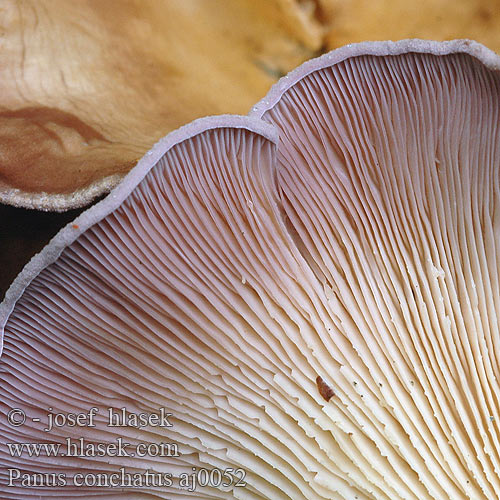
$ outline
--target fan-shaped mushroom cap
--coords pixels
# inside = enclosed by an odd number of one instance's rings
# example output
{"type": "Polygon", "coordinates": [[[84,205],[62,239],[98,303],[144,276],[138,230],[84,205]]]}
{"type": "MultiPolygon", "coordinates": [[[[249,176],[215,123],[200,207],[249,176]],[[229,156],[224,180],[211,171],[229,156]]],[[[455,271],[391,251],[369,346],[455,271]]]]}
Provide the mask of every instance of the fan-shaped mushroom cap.
{"type": "Polygon", "coordinates": [[[27,493],[68,497],[96,494],[132,498],[138,489],[110,490],[74,486],[74,474],[109,475],[122,469],[143,479],[147,470],[172,475],[173,485],[141,488],[142,498],[349,499],[487,499],[500,497],[498,408],[499,186],[500,147],[498,58],[484,48],[471,42],[436,43],[409,41],[358,45],[342,49],[303,66],[279,83],[248,118],[229,117],[200,120],[168,136],[153,149],[111,195],[67,227],[23,271],[0,308],[0,317],[5,329],[2,359],[2,413],[19,407],[28,417],[24,425],[13,427],[0,418],[0,433],[4,442],[65,442],[66,437],[110,444],[122,436],[134,452],[138,443],[177,443],[180,456],[16,457],[0,446],[0,490],[6,498],[26,498],[27,493]],[[244,469],[246,486],[221,489],[202,486],[189,493],[177,479],[194,468],[244,469]],[[107,408],[150,414],[168,408],[172,427],[107,428],[107,408]],[[19,478],[9,487],[8,468],[28,474],[46,472],[65,474],[68,485],[50,489],[23,488],[19,478]],[[45,433],[47,408],[56,413],[86,413],[97,407],[96,427],[59,427],[45,433]]]}
{"type": "Polygon", "coordinates": [[[260,98],[281,75],[314,55],[322,44],[321,27],[317,19],[294,0],[118,0],[70,2],[65,0],[37,1],[3,0],[0,15],[2,49],[0,59],[0,202],[24,207],[60,211],[82,206],[114,187],[160,137],[193,119],[210,114],[247,112],[256,99],[260,98]]]}

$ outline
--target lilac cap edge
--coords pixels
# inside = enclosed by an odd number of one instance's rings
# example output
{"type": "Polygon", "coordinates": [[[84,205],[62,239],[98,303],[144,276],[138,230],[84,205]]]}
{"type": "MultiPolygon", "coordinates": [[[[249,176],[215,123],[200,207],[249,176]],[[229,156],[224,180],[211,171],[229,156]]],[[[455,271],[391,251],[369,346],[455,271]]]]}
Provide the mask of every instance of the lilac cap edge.
{"type": "Polygon", "coordinates": [[[447,41],[440,41],[417,39],[406,39],[398,41],[369,41],[345,45],[314,59],[307,61],[280,79],[270,90],[265,97],[256,104],[248,114],[252,117],[262,119],[263,115],[277,104],[285,92],[311,73],[334,65],[353,57],[368,55],[380,56],[399,55],[406,53],[425,53],[435,55],[447,55],[455,53],[466,53],[477,59],[491,70],[500,70],[500,56],[480,43],[472,40],[462,39],[447,41]]]}
{"type": "Polygon", "coordinates": [[[65,248],[71,244],[83,233],[89,228],[100,221],[119,207],[122,203],[168,150],[180,143],[206,131],[219,128],[246,129],[267,139],[274,144],[278,144],[278,133],[275,127],[261,120],[249,116],[231,115],[216,115],[197,119],[171,132],[160,140],[139,160],[137,164],[105,198],[82,213],[74,220],[61,229],[39,253],[32,257],[12,283],[7,291],[4,299],[0,304],[0,357],[3,349],[3,341],[5,326],[15,305],[31,282],[47,267],[56,261],[65,248]]]}

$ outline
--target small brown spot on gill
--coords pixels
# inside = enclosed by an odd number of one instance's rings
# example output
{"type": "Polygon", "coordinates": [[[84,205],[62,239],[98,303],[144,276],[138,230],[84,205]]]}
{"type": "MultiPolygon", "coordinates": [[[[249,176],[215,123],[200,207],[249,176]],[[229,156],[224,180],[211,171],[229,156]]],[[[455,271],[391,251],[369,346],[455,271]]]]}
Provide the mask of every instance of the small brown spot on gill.
{"type": "Polygon", "coordinates": [[[328,402],[335,394],[333,389],[319,376],[317,376],[316,381],[316,385],[317,383],[318,390],[323,399],[327,401],[328,402]]]}

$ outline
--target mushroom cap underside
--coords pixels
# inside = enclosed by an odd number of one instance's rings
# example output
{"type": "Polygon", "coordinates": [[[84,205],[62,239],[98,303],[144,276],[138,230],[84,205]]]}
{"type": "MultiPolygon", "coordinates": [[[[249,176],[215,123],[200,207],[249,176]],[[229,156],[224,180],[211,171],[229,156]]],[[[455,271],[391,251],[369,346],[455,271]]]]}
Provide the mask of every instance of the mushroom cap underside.
{"type": "Polygon", "coordinates": [[[491,53],[471,42],[408,42],[363,44],[342,49],[305,65],[280,82],[248,117],[227,116],[201,119],[162,139],[110,195],[66,227],[24,270],[0,307],[4,329],[2,358],[2,414],[16,407],[28,415],[24,425],[13,426],[0,419],[0,433],[5,443],[54,443],[64,450],[55,456],[13,456],[12,447],[0,446],[0,490],[5,498],[26,498],[26,493],[65,498],[86,495],[135,498],[358,499],[483,499],[500,497],[498,423],[499,191],[499,63],[491,53]],[[243,470],[245,486],[236,486],[236,475],[227,488],[200,485],[191,492],[180,483],[182,475],[201,470],[243,470]],[[95,444],[127,440],[130,456],[67,456],[67,446],[80,438],[95,444]],[[171,426],[109,427],[109,409],[129,415],[169,412],[171,426]],[[129,483],[120,483],[121,490],[74,483],[78,475],[105,480],[122,471],[142,482],[140,492],[129,483]],[[95,426],[55,426],[46,433],[48,414],[87,414],[96,408],[95,426]],[[177,456],[138,455],[143,444],[178,444],[177,456]],[[27,483],[34,474],[61,474],[67,483],[38,488],[27,483]],[[147,483],[147,472],[163,475],[161,485],[147,483]],[[9,474],[20,474],[9,486],[9,474]]]}

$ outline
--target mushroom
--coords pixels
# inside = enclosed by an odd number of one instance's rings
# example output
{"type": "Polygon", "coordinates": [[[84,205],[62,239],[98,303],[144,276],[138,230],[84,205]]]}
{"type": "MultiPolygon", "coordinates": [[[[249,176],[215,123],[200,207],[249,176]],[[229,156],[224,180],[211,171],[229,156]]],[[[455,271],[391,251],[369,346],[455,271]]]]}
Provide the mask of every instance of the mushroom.
{"type": "Polygon", "coordinates": [[[3,0],[0,16],[2,50],[0,56],[0,202],[23,207],[57,211],[83,206],[115,186],[153,144],[166,133],[196,118],[209,114],[246,112],[280,76],[317,53],[322,44],[322,25],[315,13],[296,0],[193,0],[189,1],[157,0],[92,0],[68,4],[66,0],[3,0]]]}
{"type": "Polygon", "coordinates": [[[304,65],[280,81],[248,117],[228,116],[197,120],[162,139],[111,194],[67,226],[25,267],[0,307],[3,336],[0,436],[0,491],[4,498],[102,496],[121,498],[370,499],[488,499],[500,497],[498,408],[499,208],[499,58],[470,40],[441,43],[412,40],[399,42],[371,42],[345,47],[304,65]],[[14,456],[20,442],[61,445],[56,456],[14,456]],[[80,444],[88,453],[69,457],[67,447],[80,444]]]}

